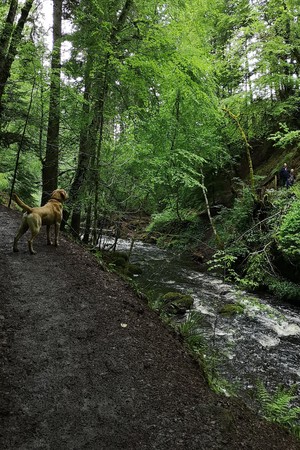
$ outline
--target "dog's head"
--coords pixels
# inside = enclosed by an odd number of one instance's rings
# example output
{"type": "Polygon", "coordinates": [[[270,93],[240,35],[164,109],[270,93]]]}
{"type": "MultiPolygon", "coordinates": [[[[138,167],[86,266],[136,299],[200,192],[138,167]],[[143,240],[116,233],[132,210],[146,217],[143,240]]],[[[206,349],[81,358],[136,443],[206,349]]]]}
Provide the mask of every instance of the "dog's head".
{"type": "Polygon", "coordinates": [[[57,200],[63,203],[65,201],[68,199],[68,195],[64,189],[58,189],[53,191],[50,198],[53,199],[57,200]]]}

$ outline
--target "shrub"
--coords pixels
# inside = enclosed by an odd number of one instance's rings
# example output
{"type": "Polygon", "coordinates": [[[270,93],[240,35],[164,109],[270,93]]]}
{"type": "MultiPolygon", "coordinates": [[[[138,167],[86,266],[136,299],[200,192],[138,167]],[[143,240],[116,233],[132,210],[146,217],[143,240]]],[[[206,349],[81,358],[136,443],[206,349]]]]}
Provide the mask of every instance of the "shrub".
{"type": "Polygon", "coordinates": [[[226,244],[235,240],[238,235],[243,233],[253,222],[253,212],[255,204],[255,199],[251,190],[248,186],[244,186],[239,196],[235,199],[233,207],[230,209],[224,208],[219,214],[216,221],[217,227],[222,241],[226,244]]]}
{"type": "Polygon", "coordinates": [[[299,302],[300,298],[300,285],[287,280],[276,279],[275,277],[270,277],[267,284],[268,286],[269,291],[277,297],[283,300],[293,301],[298,300],[299,302]]]}
{"type": "Polygon", "coordinates": [[[273,395],[267,392],[265,386],[260,382],[257,387],[258,394],[258,398],[260,402],[263,414],[269,420],[292,428],[297,427],[300,417],[300,407],[296,407],[292,406],[292,402],[296,397],[295,392],[297,387],[286,388],[282,386],[279,386],[273,395]]]}
{"type": "Polygon", "coordinates": [[[278,237],[279,248],[285,256],[294,260],[300,263],[300,201],[296,200],[291,206],[289,210],[282,221],[281,225],[279,230],[278,237]]]}

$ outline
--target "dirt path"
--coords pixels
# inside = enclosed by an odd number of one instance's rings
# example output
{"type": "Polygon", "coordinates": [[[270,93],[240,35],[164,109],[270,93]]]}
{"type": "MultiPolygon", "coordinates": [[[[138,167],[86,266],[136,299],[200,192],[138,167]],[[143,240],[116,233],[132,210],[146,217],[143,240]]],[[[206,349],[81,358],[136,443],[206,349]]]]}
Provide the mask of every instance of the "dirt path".
{"type": "Polygon", "coordinates": [[[12,254],[12,241],[19,222],[20,214],[0,206],[0,237],[1,359],[0,448],[14,450],[48,449],[53,450],[85,449],[109,450],[124,449],[133,450],[152,449],[169,450],[174,449],[191,450],[228,449],[287,450],[300,449],[300,443],[281,429],[261,421],[242,405],[212,393],[205,383],[198,367],[185,352],[177,338],[161,324],[159,318],[116,277],[100,270],[93,257],[80,247],[63,238],[59,249],[45,246],[45,232],[41,233],[34,246],[39,254],[32,256],[28,254],[26,239],[20,241],[20,253],[12,254]]]}

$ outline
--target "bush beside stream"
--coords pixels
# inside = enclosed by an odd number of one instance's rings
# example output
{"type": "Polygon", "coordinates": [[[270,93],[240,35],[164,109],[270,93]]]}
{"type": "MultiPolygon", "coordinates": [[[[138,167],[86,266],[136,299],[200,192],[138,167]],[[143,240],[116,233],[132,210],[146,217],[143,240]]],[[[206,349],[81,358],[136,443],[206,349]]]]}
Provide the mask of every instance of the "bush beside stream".
{"type": "Polygon", "coordinates": [[[179,215],[168,211],[155,216],[148,228],[149,232],[159,234],[158,245],[169,248],[177,248],[188,253],[197,255],[197,259],[204,269],[208,267],[211,272],[222,276],[224,280],[233,282],[250,291],[268,291],[280,299],[299,302],[300,298],[300,287],[299,283],[300,275],[300,187],[296,185],[290,189],[268,190],[261,199],[254,195],[249,186],[241,185],[237,196],[231,208],[222,207],[215,209],[213,219],[221,244],[221,248],[217,246],[208,221],[206,213],[198,214],[182,210],[179,215]]]}

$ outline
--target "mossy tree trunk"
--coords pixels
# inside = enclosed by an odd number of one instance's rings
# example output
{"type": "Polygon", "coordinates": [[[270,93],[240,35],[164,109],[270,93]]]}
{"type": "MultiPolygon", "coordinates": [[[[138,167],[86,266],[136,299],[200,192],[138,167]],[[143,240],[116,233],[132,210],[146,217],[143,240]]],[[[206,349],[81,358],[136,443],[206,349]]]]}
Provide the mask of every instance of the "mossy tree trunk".
{"type": "Polygon", "coordinates": [[[22,33],[26,22],[33,4],[33,0],[27,0],[24,5],[17,23],[14,28],[14,19],[15,21],[18,6],[18,2],[14,0],[11,0],[9,10],[6,19],[5,24],[0,37],[0,117],[3,108],[2,103],[2,99],[7,82],[10,76],[11,67],[17,54],[17,50],[22,38],[22,33]]]}
{"type": "Polygon", "coordinates": [[[237,116],[230,111],[229,109],[224,107],[223,109],[235,122],[239,130],[243,140],[245,142],[246,152],[249,170],[249,174],[250,184],[253,194],[254,194],[255,190],[254,175],[253,164],[252,160],[251,153],[252,148],[248,141],[247,136],[237,116]]]}

